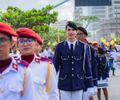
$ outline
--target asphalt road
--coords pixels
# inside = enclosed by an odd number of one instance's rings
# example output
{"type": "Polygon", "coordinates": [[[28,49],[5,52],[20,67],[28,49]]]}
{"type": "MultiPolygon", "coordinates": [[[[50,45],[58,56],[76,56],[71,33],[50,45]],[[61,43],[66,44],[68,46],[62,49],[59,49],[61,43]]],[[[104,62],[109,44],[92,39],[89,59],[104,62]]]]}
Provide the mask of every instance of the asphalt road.
{"type": "MultiPolygon", "coordinates": [[[[109,100],[120,100],[120,69],[116,70],[115,74],[117,75],[113,76],[112,76],[110,71],[110,77],[108,89],[109,96],[109,100]]],[[[103,94],[102,92],[102,100],[105,100],[103,94]]],[[[95,95],[95,100],[97,100],[97,98],[95,95]]]]}

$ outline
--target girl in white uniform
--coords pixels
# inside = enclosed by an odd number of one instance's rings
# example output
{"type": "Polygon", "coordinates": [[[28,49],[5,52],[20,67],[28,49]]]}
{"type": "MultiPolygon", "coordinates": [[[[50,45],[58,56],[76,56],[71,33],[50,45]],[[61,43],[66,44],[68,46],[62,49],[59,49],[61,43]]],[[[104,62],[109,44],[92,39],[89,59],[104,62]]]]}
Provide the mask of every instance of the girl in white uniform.
{"type": "Polygon", "coordinates": [[[37,41],[40,40],[40,37],[37,36],[35,32],[30,29],[26,28],[21,28],[16,31],[19,36],[18,39],[18,47],[21,53],[20,59],[26,60],[29,64],[29,69],[31,69],[32,74],[34,83],[36,100],[59,100],[59,98],[57,86],[57,79],[55,70],[53,64],[52,64],[45,58],[38,57],[35,53],[35,51],[34,53],[36,43],[41,41],[37,41]]]}
{"type": "Polygon", "coordinates": [[[30,71],[25,69],[28,64],[20,60],[19,61],[19,62],[9,56],[9,51],[13,44],[13,41],[12,36],[17,36],[17,35],[13,30],[11,27],[4,23],[0,22],[0,100],[37,100],[34,97],[34,91],[33,84],[30,71]]]}

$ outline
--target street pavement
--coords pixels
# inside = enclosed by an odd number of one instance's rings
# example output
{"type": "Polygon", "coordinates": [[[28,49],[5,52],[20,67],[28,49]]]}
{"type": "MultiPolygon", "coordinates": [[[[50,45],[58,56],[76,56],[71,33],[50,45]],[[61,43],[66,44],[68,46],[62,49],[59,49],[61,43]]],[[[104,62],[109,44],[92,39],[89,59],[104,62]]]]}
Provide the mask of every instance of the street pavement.
{"type": "MultiPolygon", "coordinates": [[[[110,77],[108,89],[109,96],[109,100],[120,100],[120,69],[117,69],[115,72],[115,76],[112,76],[112,74],[110,71],[110,77]]],[[[102,100],[105,100],[103,95],[103,91],[102,94],[102,100]]],[[[95,96],[95,100],[98,100],[97,97],[98,96],[95,96]]]]}

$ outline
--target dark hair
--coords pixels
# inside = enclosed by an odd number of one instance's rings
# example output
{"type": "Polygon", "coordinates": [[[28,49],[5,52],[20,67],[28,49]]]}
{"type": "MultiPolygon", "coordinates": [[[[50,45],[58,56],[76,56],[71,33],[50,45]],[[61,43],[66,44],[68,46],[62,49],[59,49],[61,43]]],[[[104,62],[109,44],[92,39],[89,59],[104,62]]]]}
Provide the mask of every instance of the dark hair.
{"type": "Polygon", "coordinates": [[[88,35],[87,30],[83,27],[79,26],[81,27],[77,27],[77,30],[79,30],[83,32],[87,37],[88,35]]]}
{"type": "Polygon", "coordinates": [[[98,47],[98,53],[102,55],[106,53],[104,49],[100,47],[98,47]]]}
{"type": "Polygon", "coordinates": [[[76,30],[77,30],[77,27],[75,23],[71,21],[68,21],[65,27],[67,30],[67,27],[71,27],[76,30]]]}

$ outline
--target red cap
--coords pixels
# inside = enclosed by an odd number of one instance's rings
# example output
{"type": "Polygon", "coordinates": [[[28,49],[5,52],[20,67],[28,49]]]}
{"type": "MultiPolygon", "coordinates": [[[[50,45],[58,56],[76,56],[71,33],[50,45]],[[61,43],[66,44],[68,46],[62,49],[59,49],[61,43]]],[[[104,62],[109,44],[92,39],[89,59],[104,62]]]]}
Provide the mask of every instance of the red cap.
{"type": "Polygon", "coordinates": [[[43,41],[39,35],[35,33],[32,29],[26,28],[18,28],[20,29],[16,30],[16,32],[20,38],[21,37],[23,36],[24,37],[30,37],[37,40],[38,43],[43,44],[43,41]]]}
{"type": "Polygon", "coordinates": [[[16,34],[17,33],[19,37],[32,37],[30,38],[36,39],[36,35],[37,36],[35,32],[32,30],[28,28],[18,28],[20,29],[16,30],[16,34]]]}
{"type": "Polygon", "coordinates": [[[41,37],[37,34],[37,41],[39,44],[43,44],[43,41],[41,37]]]}
{"type": "Polygon", "coordinates": [[[0,32],[2,32],[8,35],[13,36],[18,36],[14,30],[13,31],[12,27],[9,26],[9,25],[2,22],[0,22],[0,32]]]}

